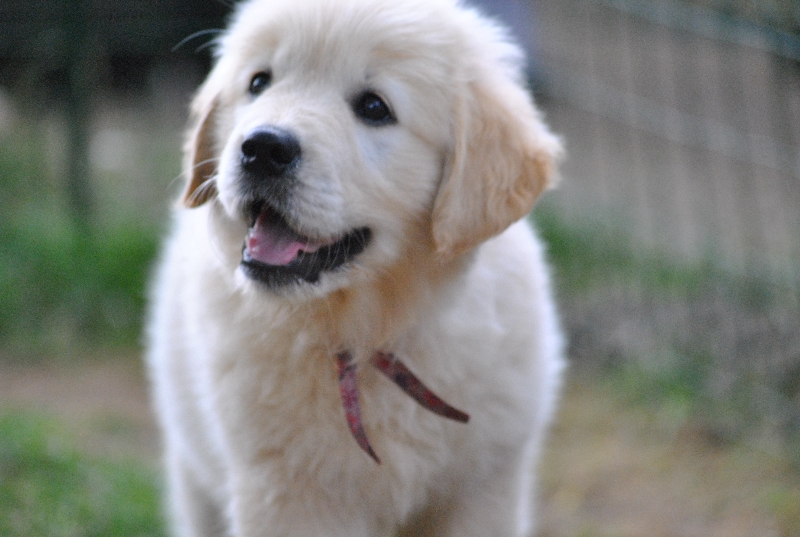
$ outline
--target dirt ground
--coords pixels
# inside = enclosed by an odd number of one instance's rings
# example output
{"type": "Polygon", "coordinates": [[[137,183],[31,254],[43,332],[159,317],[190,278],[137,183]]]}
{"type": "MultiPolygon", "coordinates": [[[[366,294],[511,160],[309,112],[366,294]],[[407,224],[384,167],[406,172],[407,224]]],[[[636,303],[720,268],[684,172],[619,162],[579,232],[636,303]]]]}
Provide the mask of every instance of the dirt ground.
{"type": "Polygon", "coordinates": [[[150,408],[148,390],[141,361],[134,353],[108,359],[92,358],[76,360],[59,359],[53,362],[29,364],[0,361],[0,409],[29,410],[58,418],[73,436],[79,448],[85,452],[103,456],[133,458],[154,466],[158,464],[159,450],[159,434],[150,408]]]}
{"type": "Polygon", "coordinates": [[[631,406],[605,382],[595,383],[587,376],[576,374],[568,383],[559,418],[555,424],[543,465],[543,515],[542,537],[590,536],[597,537],[800,537],[800,484],[797,474],[778,456],[752,446],[722,445],[701,429],[689,424],[672,408],[653,409],[631,406]]]}
{"type": "MultiPolygon", "coordinates": [[[[668,410],[655,411],[628,405],[609,388],[609,384],[573,372],[568,382],[558,418],[542,466],[540,529],[542,537],[787,537],[800,535],[800,484],[797,476],[781,459],[766,452],[740,446],[722,446],[675,419],[668,410]]],[[[0,361],[0,408],[30,409],[59,417],[73,434],[80,449],[101,456],[135,458],[154,467],[158,464],[158,434],[149,408],[146,382],[137,356],[129,355],[110,359],[86,359],[34,365],[0,361]]]]}

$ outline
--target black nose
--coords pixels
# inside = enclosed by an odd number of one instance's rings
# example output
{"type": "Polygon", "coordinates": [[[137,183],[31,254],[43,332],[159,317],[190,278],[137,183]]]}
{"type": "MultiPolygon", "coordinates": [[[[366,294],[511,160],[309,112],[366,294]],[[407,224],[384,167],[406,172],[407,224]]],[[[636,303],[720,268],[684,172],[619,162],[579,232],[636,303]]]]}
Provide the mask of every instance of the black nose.
{"type": "Polygon", "coordinates": [[[279,176],[285,173],[298,162],[301,154],[301,147],[296,137],[286,130],[274,127],[266,127],[254,130],[246,137],[241,146],[241,161],[242,167],[246,172],[263,176],[279,176]]]}

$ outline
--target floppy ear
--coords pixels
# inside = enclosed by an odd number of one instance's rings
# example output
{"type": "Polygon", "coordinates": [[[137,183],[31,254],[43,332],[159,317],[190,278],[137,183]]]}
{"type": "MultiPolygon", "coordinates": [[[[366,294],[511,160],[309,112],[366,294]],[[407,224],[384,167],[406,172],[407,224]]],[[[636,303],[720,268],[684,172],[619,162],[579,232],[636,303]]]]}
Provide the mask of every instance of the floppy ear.
{"type": "Polygon", "coordinates": [[[537,198],[554,180],[557,161],[562,152],[560,141],[546,127],[527,92],[506,76],[491,76],[486,74],[465,84],[467,91],[462,91],[456,104],[454,126],[454,142],[434,204],[432,217],[434,242],[438,253],[446,257],[451,257],[468,250],[502,231],[529,212],[537,198]]]}
{"type": "MultiPolygon", "coordinates": [[[[211,100],[209,104],[194,112],[197,119],[194,127],[190,132],[184,147],[184,171],[187,181],[181,200],[183,205],[190,208],[198,207],[216,195],[217,191],[213,178],[217,171],[218,162],[214,138],[217,104],[216,98],[211,100]]],[[[200,108],[196,100],[194,108],[200,108]]]]}

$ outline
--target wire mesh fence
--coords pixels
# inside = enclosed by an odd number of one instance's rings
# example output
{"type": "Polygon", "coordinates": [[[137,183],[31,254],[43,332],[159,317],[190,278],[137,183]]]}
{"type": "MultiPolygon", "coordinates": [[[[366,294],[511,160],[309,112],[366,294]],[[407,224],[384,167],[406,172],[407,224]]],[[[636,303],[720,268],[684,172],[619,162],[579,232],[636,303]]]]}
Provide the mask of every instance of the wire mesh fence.
{"type": "Polygon", "coordinates": [[[694,385],[698,393],[721,409],[712,421],[722,435],[741,428],[742,419],[795,435],[800,429],[800,151],[800,39],[778,27],[759,26],[707,8],[676,1],[600,0],[535,0],[540,61],[545,68],[546,93],[542,101],[552,125],[565,136],[568,152],[559,189],[549,195],[544,207],[569,223],[590,231],[596,256],[614,257],[603,245],[626,241],[632,254],[625,262],[651,272],[634,281],[608,277],[594,288],[566,293],[565,317],[571,338],[571,353],[576,360],[637,362],[653,375],[667,374],[675,384],[694,385]],[[695,283],[679,286],[657,285],[665,266],[706,267],[683,277],[695,283]],[[706,278],[692,279],[705,270],[706,278]]]}
{"type": "MultiPolygon", "coordinates": [[[[628,225],[636,239],[689,258],[712,257],[736,272],[766,275],[796,284],[800,278],[800,155],[796,146],[800,131],[800,66],[796,58],[778,55],[771,48],[748,46],[748,37],[721,39],[737,29],[733,24],[716,38],[694,28],[722,26],[721,17],[715,24],[709,11],[704,25],[686,16],[659,17],[656,9],[649,18],[635,10],[636,2],[570,1],[541,2],[542,50],[556,104],[550,109],[554,122],[563,124],[571,150],[563,190],[564,210],[579,217],[589,207],[600,207],[628,225]]],[[[673,3],[672,11],[687,10],[673,3]]],[[[800,55],[800,38],[794,51],[800,55]]]]}

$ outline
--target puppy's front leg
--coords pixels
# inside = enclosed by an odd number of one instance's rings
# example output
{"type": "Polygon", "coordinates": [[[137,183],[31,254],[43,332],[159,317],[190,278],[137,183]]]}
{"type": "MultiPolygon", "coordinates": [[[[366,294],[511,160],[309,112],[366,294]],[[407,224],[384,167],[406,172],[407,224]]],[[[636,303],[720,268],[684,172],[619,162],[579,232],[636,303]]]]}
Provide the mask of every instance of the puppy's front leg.
{"type": "Polygon", "coordinates": [[[443,518],[432,525],[437,529],[431,534],[440,537],[525,537],[532,535],[534,523],[533,518],[533,467],[535,458],[529,453],[521,453],[502,462],[495,472],[487,478],[472,481],[464,486],[452,500],[450,505],[438,511],[448,514],[443,518]]]}
{"type": "Polygon", "coordinates": [[[226,535],[225,522],[222,509],[203,488],[181,458],[174,453],[169,453],[167,458],[168,462],[168,481],[171,523],[177,535],[181,537],[222,537],[226,535]]]}

